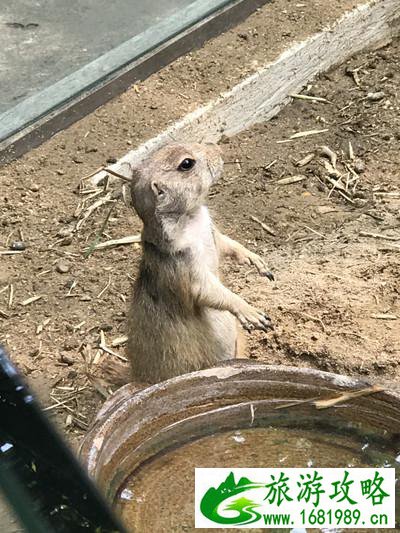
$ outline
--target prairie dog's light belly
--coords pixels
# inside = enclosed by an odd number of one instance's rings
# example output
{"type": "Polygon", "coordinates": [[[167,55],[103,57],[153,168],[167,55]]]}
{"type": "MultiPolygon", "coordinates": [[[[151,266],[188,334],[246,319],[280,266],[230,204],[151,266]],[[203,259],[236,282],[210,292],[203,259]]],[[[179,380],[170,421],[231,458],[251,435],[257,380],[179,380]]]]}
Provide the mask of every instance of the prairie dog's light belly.
{"type": "Polygon", "coordinates": [[[216,274],[219,264],[218,255],[215,244],[213,233],[212,222],[208,210],[206,206],[202,206],[193,218],[186,222],[180,233],[179,238],[176,245],[181,249],[189,248],[191,250],[194,263],[200,268],[206,268],[216,274]]]}

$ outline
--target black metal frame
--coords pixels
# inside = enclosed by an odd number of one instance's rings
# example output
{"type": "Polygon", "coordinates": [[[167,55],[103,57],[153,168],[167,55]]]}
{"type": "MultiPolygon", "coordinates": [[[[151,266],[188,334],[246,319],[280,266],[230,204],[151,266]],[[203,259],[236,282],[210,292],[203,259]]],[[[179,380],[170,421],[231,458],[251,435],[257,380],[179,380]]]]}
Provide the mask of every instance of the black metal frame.
{"type": "Polygon", "coordinates": [[[100,84],[90,91],[85,91],[69,101],[57,110],[52,112],[0,144],[0,166],[19,157],[31,149],[36,147],[55,134],[79,120],[124,91],[135,82],[145,79],[177,58],[202,45],[207,40],[220,34],[243,20],[257,9],[272,0],[235,0],[237,1],[217,11],[202,21],[194,25],[172,40],[158,47],[144,57],[132,63],[114,76],[100,84]]]}
{"type": "Polygon", "coordinates": [[[4,493],[12,508],[27,532],[32,533],[92,533],[124,533],[125,529],[114,516],[103,498],[86,474],[62,439],[51,425],[27,387],[22,377],[6,356],[4,349],[0,345],[0,490],[4,493]]]}

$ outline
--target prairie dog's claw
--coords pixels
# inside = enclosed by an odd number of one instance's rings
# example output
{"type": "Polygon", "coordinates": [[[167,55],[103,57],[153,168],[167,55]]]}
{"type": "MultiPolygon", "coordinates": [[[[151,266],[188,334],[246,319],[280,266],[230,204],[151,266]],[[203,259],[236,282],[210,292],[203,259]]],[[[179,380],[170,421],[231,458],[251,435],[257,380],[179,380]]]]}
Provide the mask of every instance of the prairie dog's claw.
{"type": "Polygon", "coordinates": [[[274,277],[272,273],[267,269],[267,265],[266,264],[262,258],[256,254],[252,253],[250,253],[248,257],[250,264],[254,265],[257,269],[260,275],[263,276],[267,277],[270,281],[274,281],[274,277]]]}
{"type": "Polygon", "coordinates": [[[273,273],[269,271],[265,271],[261,273],[260,274],[266,277],[271,281],[275,281],[275,279],[273,273]]]}
{"type": "Polygon", "coordinates": [[[244,329],[250,332],[257,329],[267,332],[274,328],[270,319],[266,314],[255,309],[250,306],[248,308],[237,314],[237,317],[244,329]]]}
{"type": "Polygon", "coordinates": [[[268,330],[273,330],[274,328],[270,318],[266,315],[264,314],[263,318],[261,319],[260,320],[260,324],[261,323],[263,327],[259,329],[261,329],[266,332],[270,331],[268,330]]]}

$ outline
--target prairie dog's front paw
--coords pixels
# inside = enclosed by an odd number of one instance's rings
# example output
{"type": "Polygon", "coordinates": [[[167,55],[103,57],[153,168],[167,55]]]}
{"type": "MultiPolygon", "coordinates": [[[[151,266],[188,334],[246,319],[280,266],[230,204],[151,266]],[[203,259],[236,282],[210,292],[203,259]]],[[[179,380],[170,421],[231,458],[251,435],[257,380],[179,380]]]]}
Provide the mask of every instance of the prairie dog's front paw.
{"type": "Polygon", "coordinates": [[[261,276],[265,276],[272,281],[274,281],[274,276],[267,266],[263,259],[258,255],[254,253],[250,252],[249,251],[248,260],[249,258],[249,263],[255,266],[261,276]]]}
{"type": "Polygon", "coordinates": [[[236,314],[236,316],[243,327],[245,329],[250,332],[254,329],[259,329],[267,332],[268,330],[273,329],[272,323],[269,317],[263,312],[256,309],[249,305],[244,306],[236,314]]]}

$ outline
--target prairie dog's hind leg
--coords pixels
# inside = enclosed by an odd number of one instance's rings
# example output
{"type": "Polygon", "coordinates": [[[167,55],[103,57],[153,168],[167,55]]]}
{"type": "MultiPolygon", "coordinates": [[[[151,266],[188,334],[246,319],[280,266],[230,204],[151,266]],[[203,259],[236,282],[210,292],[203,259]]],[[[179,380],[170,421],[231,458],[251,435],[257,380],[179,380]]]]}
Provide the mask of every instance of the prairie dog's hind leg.
{"type": "Polygon", "coordinates": [[[214,234],[217,248],[220,256],[232,257],[234,259],[240,264],[246,264],[255,266],[261,276],[265,276],[272,281],[274,280],[274,276],[267,266],[263,259],[258,255],[252,252],[236,241],[221,233],[214,227],[214,234]]]}

